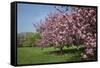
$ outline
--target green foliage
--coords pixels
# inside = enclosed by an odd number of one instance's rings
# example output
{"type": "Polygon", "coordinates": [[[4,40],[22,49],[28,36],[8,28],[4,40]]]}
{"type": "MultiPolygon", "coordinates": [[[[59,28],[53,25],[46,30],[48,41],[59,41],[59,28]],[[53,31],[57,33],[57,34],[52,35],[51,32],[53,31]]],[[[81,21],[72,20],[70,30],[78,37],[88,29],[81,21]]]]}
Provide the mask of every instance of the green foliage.
{"type": "Polygon", "coordinates": [[[21,33],[17,34],[17,46],[20,47],[29,47],[36,46],[35,42],[37,42],[35,41],[41,38],[41,37],[39,33],[35,33],[28,32],[24,33],[21,33]]]}

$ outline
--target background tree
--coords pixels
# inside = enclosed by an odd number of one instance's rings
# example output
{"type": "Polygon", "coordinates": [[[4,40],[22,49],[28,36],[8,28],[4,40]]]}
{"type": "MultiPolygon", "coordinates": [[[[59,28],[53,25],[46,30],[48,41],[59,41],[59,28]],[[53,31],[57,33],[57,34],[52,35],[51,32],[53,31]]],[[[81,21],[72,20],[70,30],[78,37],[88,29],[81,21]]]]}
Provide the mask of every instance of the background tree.
{"type": "Polygon", "coordinates": [[[26,32],[22,32],[24,33],[18,33],[17,38],[17,46],[20,47],[29,47],[36,46],[36,44],[35,44],[38,39],[41,39],[40,34],[38,33],[26,32]]]}

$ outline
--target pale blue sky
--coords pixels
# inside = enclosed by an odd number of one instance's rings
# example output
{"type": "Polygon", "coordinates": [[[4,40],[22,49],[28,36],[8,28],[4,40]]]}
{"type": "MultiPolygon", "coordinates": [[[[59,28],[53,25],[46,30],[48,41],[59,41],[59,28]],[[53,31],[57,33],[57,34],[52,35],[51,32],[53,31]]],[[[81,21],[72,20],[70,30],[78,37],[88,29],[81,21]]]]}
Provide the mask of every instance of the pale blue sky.
{"type": "MultiPolygon", "coordinates": [[[[25,32],[35,32],[36,30],[36,29],[33,25],[33,24],[37,24],[41,21],[40,20],[44,19],[47,15],[53,12],[57,12],[57,10],[53,7],[57,5],[44,5],[40,4],[42,5],[36,4],[29,4],[21,3],[17,3],[17,31],[18,33],[25,32]]],[[[69,14],[71,12],[70,8],[71,10],[71,6],[68,11],[69,14]]],[[[65,10],[65,8],[60,8],[61,10],[65,10]]]]}
{"type": "Polygon", "coordinates": [[[18,33],[23,32],[35,32],[36,29],[35,28],[32,23],[36,24],[40,22],[39,21],[49,14],[49,13],[57,11],[54,7],[54,5],[45,5],[47,6],[43,5],[41,5],[37,4],[39,5],[35,4],[28,4],[18,3],[17,6],[17,29],[18,33]]]}

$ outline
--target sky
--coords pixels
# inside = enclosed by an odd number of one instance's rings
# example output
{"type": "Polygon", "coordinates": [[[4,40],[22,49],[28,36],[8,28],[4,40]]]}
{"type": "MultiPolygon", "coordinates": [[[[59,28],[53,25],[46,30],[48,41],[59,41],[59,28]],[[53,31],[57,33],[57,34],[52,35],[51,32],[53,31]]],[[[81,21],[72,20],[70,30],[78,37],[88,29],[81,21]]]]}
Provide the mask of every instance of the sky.
{"type": "Polygon", "coordinates": [[[17,6],[17,31],[18,33],[25,32],[36,32],[36,28],[33,26],[33,22],[34,24],[38,24],[40,20],[46,17],[49,13],[57,11],[54,7],[54,5],[45,5],[47,6],[43,5],[41,5],[37,4],[39,5],[35,4],[28,4],[18,3],[17,6]]]}

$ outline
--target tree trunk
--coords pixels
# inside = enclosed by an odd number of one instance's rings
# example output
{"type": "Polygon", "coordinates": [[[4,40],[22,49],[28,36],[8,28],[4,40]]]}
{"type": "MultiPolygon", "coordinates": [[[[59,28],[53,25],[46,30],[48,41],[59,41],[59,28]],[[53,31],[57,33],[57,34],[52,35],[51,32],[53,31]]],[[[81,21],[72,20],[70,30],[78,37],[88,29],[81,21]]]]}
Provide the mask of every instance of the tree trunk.
{"type": "Polygon", "coordinates": [[[63,54],[63,47],[61,47],[60,50],[61,54],[63,54]]]}

